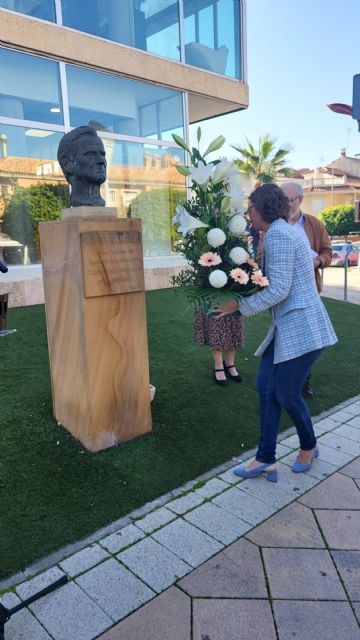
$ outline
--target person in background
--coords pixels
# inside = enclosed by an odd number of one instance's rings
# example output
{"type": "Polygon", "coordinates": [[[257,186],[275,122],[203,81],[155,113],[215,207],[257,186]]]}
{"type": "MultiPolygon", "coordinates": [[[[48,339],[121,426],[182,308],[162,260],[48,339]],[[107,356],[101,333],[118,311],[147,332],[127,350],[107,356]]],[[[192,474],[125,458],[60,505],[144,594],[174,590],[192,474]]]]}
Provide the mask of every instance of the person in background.
{"type": "Polygon", "coordinates": [[[269,282],[268,287],[241,301],[229,300],[215,309],[220,319],[238,310],[245,316],[250,316],[269,309],[272,322],[268,333],[254,355],[262,356],[256,382],[260,405],[260,436],[256,457],[247,468],[238,467],[233,470],[236,475],[249,478],[265,473],[270,481],[277,482],[276,453],[276,442],[282,407],[293,420],[299,437],[300,451],[292,469],[297,473],[308,471],[314,459],[319,455],[313,426],[308,406],[301,396],[301,391],[310,369],[324,348],[335,344],[337,339],[328,315],[316,288],[312,262],[306,242],[288,222],[289,210],[289,200],[276,184],[264,184],[250,194],[248,214],[253,225],[264,234],[262,264],[263,271],[269,282]]]}
{"type": "Polygon", "coordinates": [[[248,243],[249,251],[254,260],[257,260],[259,242],[260,236],[259,231],[250,223],[249,222],[248,229],[249,234],[248,239],[248,243]]]}
{"type": "MultiPolygon", "coordinates": [[[[290,206],[289,222],[300,237],[302,237],[309,246],[314,266],[314,271],[318,292],[320,293],[322,287],[320,269],[324,269],[331,264],[332,254],[331,240],[322,221],[311,215],[302,212],[301,207],[303,199],[303,190],[301,184],[294,182],[288,182],[280,185],[289,202],[290,206]]],[[[314,396],[314,392],[310,384],[310,374],[305,383],[302,391],[303,397],[310,399],[314,396]]]]}
{"type": "Polygon", "coordinates": [[[241,384],[242,379],[237,370],[235,364],[235,355],[237,350],[244,346],[245,338],[244,319],[236,309],[234,314],[225,317],[220,320],[211,316],[206,315],[199,306],[195,311],[194,334],[194,339],[198,344],[208,346],[211,350],[214,362],[214,370],[213,375],[214,383],[220,386],[227,386],[228,379],[241,384]]]}

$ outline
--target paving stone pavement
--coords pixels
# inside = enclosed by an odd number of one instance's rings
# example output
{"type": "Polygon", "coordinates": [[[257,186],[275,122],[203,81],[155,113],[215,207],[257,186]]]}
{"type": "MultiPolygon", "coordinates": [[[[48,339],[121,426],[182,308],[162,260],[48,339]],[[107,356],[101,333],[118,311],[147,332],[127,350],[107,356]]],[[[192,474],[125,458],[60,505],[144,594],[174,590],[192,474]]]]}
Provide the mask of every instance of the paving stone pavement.
{"type": "Polygon", "coordinates": [[[185,486],[183,495],[170,495],[147,514],[131,518],[132,523],[97,540],[22,583],[13,585],[0,599],[5,606],[12,607],[60,577],[67,575],[70,582],[15,614],[5,626],[5,640],[190,640],[290,640],[297,637],[303,640],[360,640],[360,396],[335,408],[315,424],[321,454],[307,474],[292,474],[291,466],[296,457],[297,439],[291,432],[281,439],[278,449],[279,482],[274,484],[261,477],[251,480],[243,480],[234,475],[231,467],[208,476],[206,481],[185,486]]]}

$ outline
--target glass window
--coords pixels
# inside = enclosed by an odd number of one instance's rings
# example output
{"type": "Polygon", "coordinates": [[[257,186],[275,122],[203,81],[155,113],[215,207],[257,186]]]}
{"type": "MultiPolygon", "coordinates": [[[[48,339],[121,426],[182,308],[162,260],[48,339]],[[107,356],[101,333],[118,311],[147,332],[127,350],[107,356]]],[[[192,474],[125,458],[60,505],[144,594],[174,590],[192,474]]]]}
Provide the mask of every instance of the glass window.
{"type": "Polygon", "coordinates": [[[75,127],[88,124],[100,130],[133,136],[148,137],[157,139],[172,140],[171,133],[179,130],[183,132],[183,121],[182,96],[180,92],[103,73],[68,65],[67,70],[68,94],[71,126],[75,127]]]}
{"type": "Polygon", "coordinates": [[[61,210],[69,205],[69,193],[67,184],[57,161],[57,148],[63,133],[37,129],[4,125],[0,123],[0,221],[1,225],[0,242],[0,256],[9,264],[27,264],[40,262],[40,251],[38,229],[39,221],[59,219],[61,210]]]}
{"type": "Polygon", "coordinates": [[[146,39],[146,47],[140,47],[150,52],[162,56],[178,60],[180,59],[179,22],[178,4],[177,0],[141,0],[141,8],[144,14],[144,18],[146,39]]]}
{"type": "Polygon", "coordinates": [[[55,13],[54,0],[0,0],[0,8],[7,9],[37,18],[53,22],[55,22],[55,13]]]}
{"type": "Polygon", "coordinates": [[[240,50],[240,0],[184,0],[185,42],[185,63],[223,75],[241,79],[240,50]]]}
{"type": "Polygon", "coordinates": [[[61,100],[58,63],[52,61],[6,49],[0,48],[0,115],[11,118],[38,121],[53,124],[63,124],[62,104],[61,100]]]}
{"type": "Polygon", "coordinates": [[[176,169],[176,164],[184,164],[184,156],[182,150],[175,148],[169,148],[118,141],[103,138],[107,160],[107,180],[102,190],[103,196],[109,206],[117,206],[119,216],[138,218],[142,219],[143,252],[145,256],[171,255],[177,236],[172,220],[177,204],[185,199],[185,180],[176,169]]]}
{"type": "Polygon", "coordinates": [[[177,0],[87,0],[85,11],[82,3],[71,0],[62,0],[63,25],[88,33],[153,53],[179,60],[179,23],[178,4],[177,0]]]}

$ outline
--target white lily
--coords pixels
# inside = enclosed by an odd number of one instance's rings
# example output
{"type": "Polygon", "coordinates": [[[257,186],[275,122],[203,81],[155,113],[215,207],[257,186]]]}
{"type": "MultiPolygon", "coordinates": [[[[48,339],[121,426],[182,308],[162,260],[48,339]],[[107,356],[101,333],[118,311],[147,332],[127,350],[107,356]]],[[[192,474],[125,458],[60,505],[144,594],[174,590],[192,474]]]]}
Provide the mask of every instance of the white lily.
{"type": "Polygon", "coordinates": [[[237,212],[238,213],[243,213],[245,212],[245,208],[243,204],[244,198],[244,192],[242,191],[237,191],[239,192],[232,193],[230,196],[230,208],[237,212]]]}
{"type": "Polygon", "coordinates": [[[231,189],[228,193],[228,195],[230,199],[230,208],[235,211],[238,212],[244,212],[245,209],[243,205],[243,202],[245,195],[243,191],[237,188],[231,188],[231,189]]]}
{"type": "Polygon", "coordinates": [[[189,232],[195,230],[193,229],[204,227],[208,227],[209,225],[202,222],[198,219],[192,216],[185,210],[180,214],[178,232],[182,234],[184,238],[189,232]]]}
{"type": "Polygon", "coordinates": [[[230,187],[233,186],[243,190],[243,178],[236,166],[234,164],[233,168],[228,177],[228,183],[230,187]]]}
{"type": "Polygon", "coordinates": [[[199,184],[204,191],[206,191],[208,183],[213,171],[214,167],[213,162],[206,165],[201,161],[199,161],[198,166],[189,168],[191,178],[195,183],[199,184]]]}
{"type": "Polygon", "coordinates": [[[178,204],[175,209],[176,213],[173,217],[172,220],[174,223],[179,223],[180,221],[181,216],[185,213],[187,212],[181,204],[178,204]]]}
{"type": "Polygon", "coordinates": [[[212,179],[214,185],[221,181],[225,179],[230,173],[234,165],[233,161],[229,161],[225,158],[215,165],[215,168],[212,179]]]}

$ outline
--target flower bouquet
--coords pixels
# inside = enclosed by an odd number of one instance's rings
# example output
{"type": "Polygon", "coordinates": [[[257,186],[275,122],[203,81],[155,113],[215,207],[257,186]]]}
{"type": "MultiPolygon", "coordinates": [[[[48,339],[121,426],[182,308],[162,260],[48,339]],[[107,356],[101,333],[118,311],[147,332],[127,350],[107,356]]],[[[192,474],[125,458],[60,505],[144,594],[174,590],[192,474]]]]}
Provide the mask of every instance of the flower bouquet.
{"type": "MultiPolygon", "coordinates": [[[[181,137],[173,134],[175,142],[189,153],[191,161],[191,167],[177,166],[177,170],[183,175],[191,178],[192,197],[184,204],[176,206],[176,214],[173,219],[178,231],[184,237],[178,248],[186,258],[190,267],[181,271],[173,280],[173,284],[186,288],[189,297],[209,315],[213,313],[216,306],[230,299],[236,299],[240,301],[242,297],[251,295],[268,285],[268,281],[255,261],[246,250],[247,224],[244,214],[243,200],[245,196],[241,183],[241,175],[234,163],[224,158],[207,163],[206,157],[223,146],[225,138],[220,136],[213,140],[202,155],[197,147],[190,149],[181,137]]],[[[199,144],[201,137],[201,128],[197,130],[197,139],[199,144]]]]}

